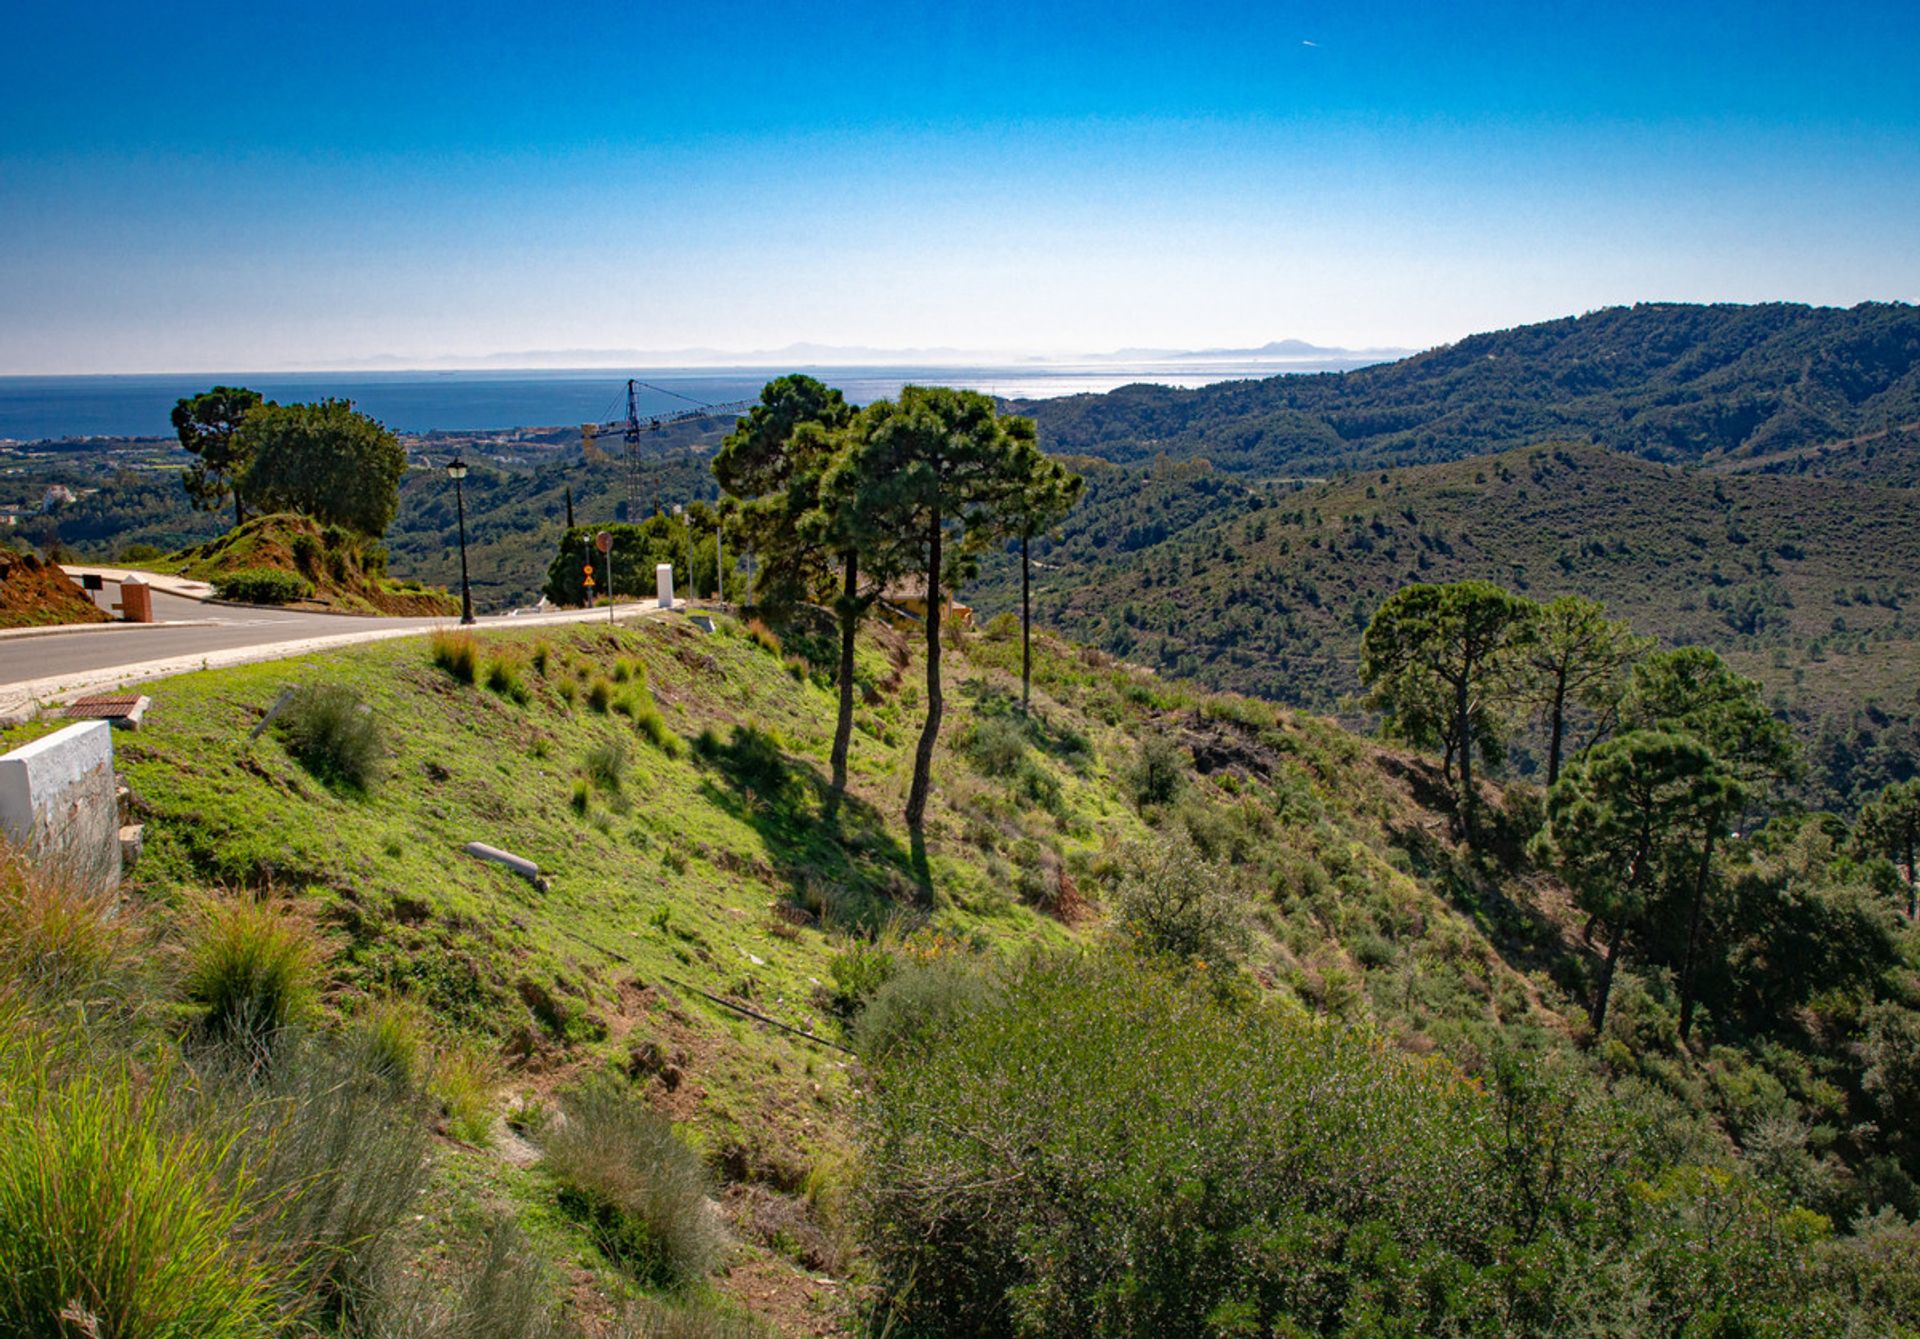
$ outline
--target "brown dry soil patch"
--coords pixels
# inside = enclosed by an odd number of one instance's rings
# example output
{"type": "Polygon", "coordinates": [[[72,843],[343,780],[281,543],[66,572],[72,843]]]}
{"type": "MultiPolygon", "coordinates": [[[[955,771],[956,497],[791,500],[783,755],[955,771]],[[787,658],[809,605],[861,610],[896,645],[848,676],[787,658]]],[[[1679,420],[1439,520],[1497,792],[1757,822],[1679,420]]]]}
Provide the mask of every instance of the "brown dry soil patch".
{"type": "Polygon", "coordinates": [[[109,622],[109,615],[97,607],[58,566],[43,561],[33,554],[21,554],[0,550],[0,628],[8,628],[109,622]]]}

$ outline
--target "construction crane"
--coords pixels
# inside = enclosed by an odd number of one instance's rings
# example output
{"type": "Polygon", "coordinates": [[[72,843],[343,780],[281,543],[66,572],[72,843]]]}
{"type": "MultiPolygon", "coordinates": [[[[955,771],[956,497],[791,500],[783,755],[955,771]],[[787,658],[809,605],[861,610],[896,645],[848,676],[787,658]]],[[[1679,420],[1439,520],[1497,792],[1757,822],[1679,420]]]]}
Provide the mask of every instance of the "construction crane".
{"type": "Polygon", "coordinates": [[[643,435],[671,426],[696,420],[741,415],[758,403],[756,398],[717,403],[706,403],[666,388],[630,378],[626,384],[626,415],[623,420],[582,424],[583,453],[590,459],[594,457],[596,436],[619,431],[623,439],[627,502],[626,517],[629,522],[638,522],[638,506],[640,445],[643,435]],[[643,389],[686,402],[690,408],[642,417],[638,411],[638,392],[643,389]]]}

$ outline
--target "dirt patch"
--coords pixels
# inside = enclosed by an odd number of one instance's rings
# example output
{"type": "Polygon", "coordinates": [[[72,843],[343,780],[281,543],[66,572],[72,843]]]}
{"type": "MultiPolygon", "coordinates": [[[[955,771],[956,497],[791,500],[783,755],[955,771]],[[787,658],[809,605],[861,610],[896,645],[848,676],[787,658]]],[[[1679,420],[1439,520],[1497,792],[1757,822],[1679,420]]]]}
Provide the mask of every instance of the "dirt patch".
{"type": "Polygon", "coordinates": [[[51,626],[110,622],[109,615],[95,605],[58,566],[41,561],[37,556],[0,550],[0,627],[51,626]]]}

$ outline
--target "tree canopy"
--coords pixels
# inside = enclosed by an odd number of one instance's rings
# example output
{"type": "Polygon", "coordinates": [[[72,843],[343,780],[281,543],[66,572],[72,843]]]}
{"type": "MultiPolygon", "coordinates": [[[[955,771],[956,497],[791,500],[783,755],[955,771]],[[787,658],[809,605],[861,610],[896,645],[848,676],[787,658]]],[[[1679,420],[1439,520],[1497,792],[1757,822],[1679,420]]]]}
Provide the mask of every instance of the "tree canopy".
{"type": "Polygon", "coordinates": [[[220,508],[230,495],[234,501],[234,525],[244,522],[245,511],[239,482],[250,464],[252,443],[240,435],[241,423],[264,402],[260,394],[247,388],[216,386],[197,395],[180,398],[172,411],[171,421],[182,447],[196,458],[181,477],[195,508],[211,511],[220,508]]]}
{"type": "Polygon", "coordinates": [[[1476,805],[1472,767],[1475,752],[1490,763],[1499,760],[1503,734],[1514,704],[1523,651],[1536,639],[1536,605],[1487,581],[1466,581],[1445,585],[1413,584],[1398,590],[1383,603],[1370,622],[1362,641],[1361,677],[1392,732],[1418,746],[1442,746],[1447,769],[1457,775],[1462,823],[1471,839],[1476,805]]]}
{"type": "Polygon", "coordinates": [[[355,411],[348,400],[328,399],[313,404],[267,405],[247,414],[238,432],[239,446],[250,461],[241,486],[259,509],[297,511],[373,538],[384,534],[398,507],[398,486],[407,466],[406,454],[397,437],[374,419],[355,411]]]}

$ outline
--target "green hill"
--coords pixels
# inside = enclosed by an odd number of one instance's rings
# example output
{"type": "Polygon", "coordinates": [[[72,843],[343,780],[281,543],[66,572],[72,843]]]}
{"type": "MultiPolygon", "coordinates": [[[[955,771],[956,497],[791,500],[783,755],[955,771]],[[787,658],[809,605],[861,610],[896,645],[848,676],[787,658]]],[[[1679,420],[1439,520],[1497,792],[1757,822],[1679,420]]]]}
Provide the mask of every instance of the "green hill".
{"type": "MultiPolygon", "coordinates": [[[[396,641],[163,682],[141,732],[116,740],[147,843],[126,910],[76,942],[58,893],[2,880],[0,1027],[7,1108],[34,1085],[68,1103],[126,1048],[150,1084],[143,1109],[183,1112],[227,1153],[174,1182],[187,1195],[218,1165],[249,1169],[229,1234],[268,1286],[292,1258],[323,1272],[293,1299],[297,1333],[387,1334],[417,1298],[460,1297],[442,1334],[548,1334],[544,1297],[594,1333],[735,1334],[750,1314],[786,1333],[863,1332],[883,1286],[935,1333],[964,1330],[951,1290],[998,1287],[979,1254],[1062,1223],[1019,1218],[1033,1198],[1113,1225],[1020,1267],[1046,1279],[1072,1259],[1180,1260],[1212,1239],[1183,1216],[1230,1211],[1220,1167],[1163,1185],[1157,1172],[1193,1155],[1280,1158],[1294,1143],[1225,1140],[1285,1114],[1237,1078],[1244,1064],[1289,1066],[1288,1102],[1332,1083],[1347,1116],[1326,1126],[1311,1103],[1286,1116],[1314,1157],[1267,1191],[1307,1216],[1214,1264],[1314,1288],[1246,1299],[1254,1314],[1395,1316],[1416,1333],[1506,1311],[1508,1330],[1554,1333],[1569,1306],[1682,1321],[1699,1309],[1788,1332],[1908,1332],[1912,1243],[1884,1213],[1865,1236],[1845,1232],[1857,1216],[1920,1202],[1906,1127],[1887,1120],[1920,948],[1823,828],[1782,825],[1725,851],[1755,912],[1729,918],[1693,1049],[1674,1043],[1671,977],[1628,964],[1604,1036],[1586,1038],[1583,1007],[1598,961],[1563,886],[1524,854],[1538,808],[1491,790],[1488,849],[1457,847],[1435,763],[1259,701],[1208,694],[1045,636],[1037,641],[1036,721],[1018,723],[1015,629],[956,635],[933,806],[922,846],[898,822],[920,705],[911,641],[877,632],[861,648],[851,795],[831,810],[823,786],[835,695],[810,632],[772,633],[722,617],[711,635],[682,620],[396,641]],[[219,982],[237,976],[296,1010],[297,1038],[245,1063],[239,1108],[218,1057],[219,982]],[[1185,963],[1126,967],[1159,917],[1213,917],[1185,963]],[[617,1111],[669,1161],[621,1173],[593,1156],[617,1111]],[[905,1152],[919,1084],[972,1133],[905,1152]],[[349,1099],[371,1079],[324,1080],[335,1044],[383,1058],[377,1112],[349,1099]],[[1153,868],[1204,873],[1192,904],[1140,901],[1153,868]],[[462,853],[475,840],[537,860],[541,885],[462,853]],[[36,1012],[40,990],[98,992],[96,1013],[36,1012]],[[1778,955],[1849,933],[1838,969],[1778,955]],[[1121,1238],[1164,1213],[1177,1258],[1121,1238]],[[249,738],[287,684],[310,694],[287,720],[249,738]],[[931,1237],[891,1216],[940,1206],[957,1216],[931,1237]],[[925,1291],[897,1288],[926,1250],[925,1291]],[[956,1155],[952,1199],[930,1178],[956,1155]],[[1141,1181],[1104,1182],[1145,1154],[1141,1181]]],[[[1210,1292],[1219,1276],[1184,1265],[1123,1289],[1045,1294],[1053,1323],[1210,1292]]],[[[21,1146],[43,1126],[0,1120],[0,1213],[21,1146]]],[[[1549,456],[1537,469],[1613,471],[1611,458],[1549,456]]]]}
{"type": "MultiPolygon", "coordinates": [[[[1377,603],[1403,584],[1483,577],[1540,600],[1566,593],[1588,595],[1665,643],[1710,645],[1763,685],[1808,741],[1827,749],[1816,798],[1830,804],[1913,771],[1920,754],[1920,658],[1912,609],[1920,563],[1920,494],[1799,476],[1692,472],[1587,445],[1538,446],[1454,463],[1382,471],[1325,483],[1258,487],[1195,464],[1162,464],[1142,473],[1094,469],[1086,502],[1042,552],[1037,604],[1045,620],[1114,654],[1219,686],[1326,711],[1357,690],[1358,639],[1377,603]]],[[[1012,607],[1018,576],[1004,561],[990,567],[974,602],[988,611],[1012,607]]]]}
{"type": "Polygon", "coordinates": [[[1587,440],[1659,461],[1709,461],[1760,456],[1836,441],[1920,419],[1920,309],[1902,304],[1865,304],[1845,310],[1776,303],[1751,306],[1644,304],[1483,334],[1399,361],[1348,372],[1226,383],[1190,390],[1148,386],[1018,405],[1039,422],[1042,443],[1051,451],[1097,455],[1117,461],[1201,457],[1230,472],[1256,475],[1319,474],[1462,458],[1550,440],[1587,440]]]}

